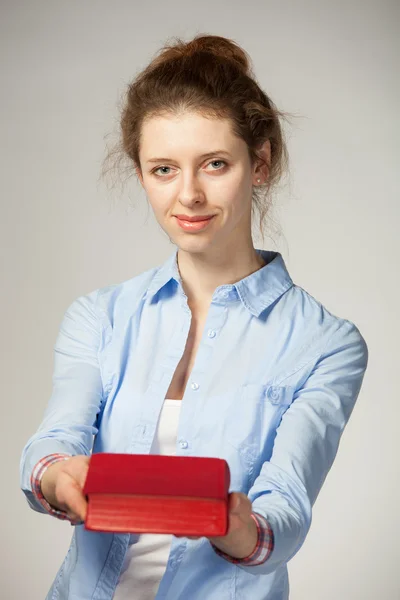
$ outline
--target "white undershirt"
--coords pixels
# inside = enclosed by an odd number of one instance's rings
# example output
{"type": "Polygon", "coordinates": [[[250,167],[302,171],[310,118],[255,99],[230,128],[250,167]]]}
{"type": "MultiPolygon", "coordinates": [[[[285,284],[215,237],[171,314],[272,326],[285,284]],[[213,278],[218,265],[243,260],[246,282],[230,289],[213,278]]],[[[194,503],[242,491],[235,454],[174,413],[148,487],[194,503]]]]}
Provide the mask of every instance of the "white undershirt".
{"type": "MultiPolygon", "coordinates": [[[[130,545],[127,551],[118,583],[113,598],[115,600],[154,600],[160,582],[165,570],[170,550],[172,535],[168,534],[156,534],[139,534],[137,542],[130,545]]],[[[176,455],[176,443],[180,410],[181,406],[181,400],[165,399],[159,419],[150,454],[176,455]]]]}

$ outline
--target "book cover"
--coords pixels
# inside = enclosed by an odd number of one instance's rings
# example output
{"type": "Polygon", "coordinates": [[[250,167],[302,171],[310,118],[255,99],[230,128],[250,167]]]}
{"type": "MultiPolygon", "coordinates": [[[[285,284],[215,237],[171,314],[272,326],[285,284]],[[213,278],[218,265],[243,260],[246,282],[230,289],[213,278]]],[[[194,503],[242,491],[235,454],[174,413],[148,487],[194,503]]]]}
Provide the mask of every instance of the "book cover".
{"type": "Polygon", "coordinates": [[[88,472],[83,492],[88,498],[88,508],[85,524],[86,529],[99,531],[127,533],[166,533],[178,535],[205,536],[221,536],[227,534],[228,522],[228,494],[230,482],[229,464],[223,459],[206,457],[186,457],[163,455],[126,454],[110,453],[96,453],[91,456],[88,472]]]}

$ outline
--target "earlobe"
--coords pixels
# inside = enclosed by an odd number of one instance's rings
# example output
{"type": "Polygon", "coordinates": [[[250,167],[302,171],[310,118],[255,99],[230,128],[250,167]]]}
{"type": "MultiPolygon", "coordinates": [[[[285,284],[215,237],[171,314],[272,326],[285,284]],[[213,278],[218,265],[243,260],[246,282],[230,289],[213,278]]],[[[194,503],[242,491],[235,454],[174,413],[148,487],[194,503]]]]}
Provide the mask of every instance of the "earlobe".
{"type": "Polygon", "coordinates": [[[258,185],[265,184],[269,176],[269,172],[271,156],[271,145],[269,139],[258,149],[257,153],[261,160],[257,165],[254,172],[254,177],[255,181],[254,185],[258,185]]]}
{"type": "Polygon", "coordinates": [[[260,164],[262,165],[257,166],[257,167],[254,172],[253,179],[253,184],[254,186],[265,185],[268,179],[269,173],[269,165],[264,163],[260,164]]]}
{"type": "Polygon", "coordinates": [[[143,188],[144,186],[143,181],[143,177],[141,171],[139,167],[135,167],[135,172],[137,177],[139,181],[142,186],[143,188]]]}

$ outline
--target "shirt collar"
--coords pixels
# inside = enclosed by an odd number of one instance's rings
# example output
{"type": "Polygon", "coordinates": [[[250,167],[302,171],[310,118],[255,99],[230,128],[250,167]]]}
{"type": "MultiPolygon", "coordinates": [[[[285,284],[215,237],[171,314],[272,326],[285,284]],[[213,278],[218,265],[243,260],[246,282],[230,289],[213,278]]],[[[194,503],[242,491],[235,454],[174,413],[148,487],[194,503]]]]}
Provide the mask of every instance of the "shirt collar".
{"type": "MultiPolygon", "coordinates": [[[[219,286],[214,293],[214,300],[228,302],[239,297],[245,307],[254,315],[258,317],[262,312],[293,286],[293,282],[288,272],[281,253],[274,251],[255,249],[266,262],[265,266],[237,282],[233,284],[227,284],[219,286]]],[[[159,267],[147,290],[147,296],[152,297],[156,294],[166,285],[173,280],[182,287],[182,282],[177,263],[177,248],[163,265],[159,267]]]]}

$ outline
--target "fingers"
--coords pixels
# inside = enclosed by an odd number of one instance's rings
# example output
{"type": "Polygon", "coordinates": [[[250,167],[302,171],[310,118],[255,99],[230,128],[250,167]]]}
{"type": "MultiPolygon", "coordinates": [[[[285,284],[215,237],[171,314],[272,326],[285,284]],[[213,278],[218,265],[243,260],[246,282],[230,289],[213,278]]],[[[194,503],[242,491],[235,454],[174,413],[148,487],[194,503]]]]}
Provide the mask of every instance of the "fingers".
{"type": "Polygon", "coordinates": [[[246,518],[250,516],[252,510],[252,506],[250,501],[248,497],[244,493],[238,492],[232,492],[229,496],[229,514],[246,518]]]}
{"type": "Polygon", "coordinates": [[[58,475],[56,486],[56,498],[61,508],[66,511],[68,518],[74,521],[84,521],[86,517],[87,507],[87,501],[82,491],[88,468],[88,461],[76,461],[75,463],[71,461],[71,464],[66,464],[64,470],[58,475]]]}
{"type": "Polygon", "coordinates": [[[86,515],[86,501],[78,484],[67,474],[61,474],[57,483],[56,495],[60,505],[66,512],[69,518],[73,520],[84,520],[86,515]]]}
{"type": "Polygon", "coordinates": [[[89,467],[90,457],[82,457],[80,468],[78,475],[76,479],[82,490],[84,487],[89,467]]]}

